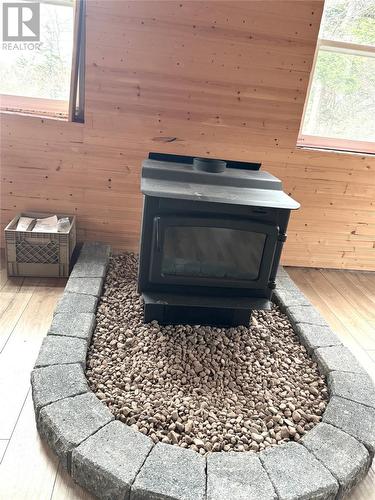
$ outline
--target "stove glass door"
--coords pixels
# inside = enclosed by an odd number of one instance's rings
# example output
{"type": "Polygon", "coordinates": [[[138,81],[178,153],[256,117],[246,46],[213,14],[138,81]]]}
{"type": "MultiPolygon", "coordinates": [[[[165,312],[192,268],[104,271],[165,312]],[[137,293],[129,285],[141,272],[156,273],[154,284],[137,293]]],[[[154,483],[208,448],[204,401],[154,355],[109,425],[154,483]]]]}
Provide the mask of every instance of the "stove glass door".
{"type": "Polygon", "coordinates": [[[191,227],[167,226],[164,235],[163,255],[161,266],[161,273],[165,276],[178,276],[185,277],[238,280],[254,280],[258,279],[266,237],[265,233],[220,227],[191,227]]]}
{"type": "Polygon", "coordinates": [[[268,280],[278,236],[278,226],[247,220],[189,217],[162,216],[154,218],[154,225],[152,251],[150,271],[150,281],[156,283],[166,283],[198,286],[243,287],[261,288],[268,280]]]}

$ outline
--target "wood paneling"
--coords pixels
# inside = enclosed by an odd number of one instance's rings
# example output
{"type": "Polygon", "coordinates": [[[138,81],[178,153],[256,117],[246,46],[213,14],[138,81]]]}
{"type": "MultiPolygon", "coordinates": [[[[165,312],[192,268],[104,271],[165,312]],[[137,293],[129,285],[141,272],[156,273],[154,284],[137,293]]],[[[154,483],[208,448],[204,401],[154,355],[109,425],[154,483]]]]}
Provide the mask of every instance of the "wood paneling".
{"type": "Polygon", "coordinates": [[[33,117],[4,115],[2,121],[2,226],[17,212],[26,209],[68,212],[78,215],[79,239],[102,239],[117,248],[137,249],[142,201],[139,191],[140,163],[149,151],[157,151],[262,162],[264,168],[282,179],[286,190],[303,205],[292,217],[283,260],[285,264],[360,269],[375,269],[375,159],[367,156],[296,150],[295,146],[321,17],[322,1],[151,1],[87,1],[86,121],[83,125],[33,117]]]}

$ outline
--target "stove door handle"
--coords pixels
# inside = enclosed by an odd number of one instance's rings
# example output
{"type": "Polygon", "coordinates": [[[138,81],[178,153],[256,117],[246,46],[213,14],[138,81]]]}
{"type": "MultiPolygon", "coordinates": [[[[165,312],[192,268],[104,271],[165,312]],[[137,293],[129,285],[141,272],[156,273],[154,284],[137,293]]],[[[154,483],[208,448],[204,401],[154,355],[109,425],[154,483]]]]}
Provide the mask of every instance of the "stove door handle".
{"type": "Polygon", "coordinates": [[[155,220],[156,241],[156,250],[159,252],[161,252],[161,243],[160,224],[160,217],[156,217],[155,220]]]}

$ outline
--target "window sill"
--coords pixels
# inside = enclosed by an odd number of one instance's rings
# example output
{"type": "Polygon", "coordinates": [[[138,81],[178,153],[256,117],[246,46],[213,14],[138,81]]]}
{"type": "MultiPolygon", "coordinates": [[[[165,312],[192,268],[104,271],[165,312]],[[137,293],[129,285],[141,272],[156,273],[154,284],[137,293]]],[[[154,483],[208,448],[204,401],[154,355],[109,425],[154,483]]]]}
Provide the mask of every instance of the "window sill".
{"type": "Polygon", "coordinates": [[[0,112],[8,114],[16,114],[26,116],[33,116],[41,118],[48,118],[63,121],[68,121],[68,101],[60,100],[45,99],[7,95],[0,95],[0,112]]]}
{"type": "Polygon", "coordinates": [[[297,142],[297,148],[301,149],[314,150],[322,152],[342,153],[344,154],[374,156],[375,154],[375,143],[363,141],[354,141],[342,139],[305,135],[299,135],[297,142]]]}

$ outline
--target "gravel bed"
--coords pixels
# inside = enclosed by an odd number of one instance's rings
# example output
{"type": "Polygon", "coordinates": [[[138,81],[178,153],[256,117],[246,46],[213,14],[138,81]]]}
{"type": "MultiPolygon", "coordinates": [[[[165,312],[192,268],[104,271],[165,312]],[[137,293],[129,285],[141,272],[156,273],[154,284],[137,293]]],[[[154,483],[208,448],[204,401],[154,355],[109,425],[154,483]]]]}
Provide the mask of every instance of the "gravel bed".
{"type": "Polygon", "coordinates": [[[144,326],[142,300],[137,291],[137,256],[131,252],[111,258],[104,288],[97,312],[97,325],[88,354],[86,375],[92,390],[108,407],[115,417],[150,437],[155,442],[168,443],[195,450],[203,455],[212,451],[256,451],[292,440],[299,441],[305,433],[319,422],[327,404],[328,392],[324,379],[319,373],[317,367],[298,340],[287,317],[274,305],[272,311],[254,311],[249,327],[224,328],[185,325],[161,326],[154,322],[144,326]]]}

